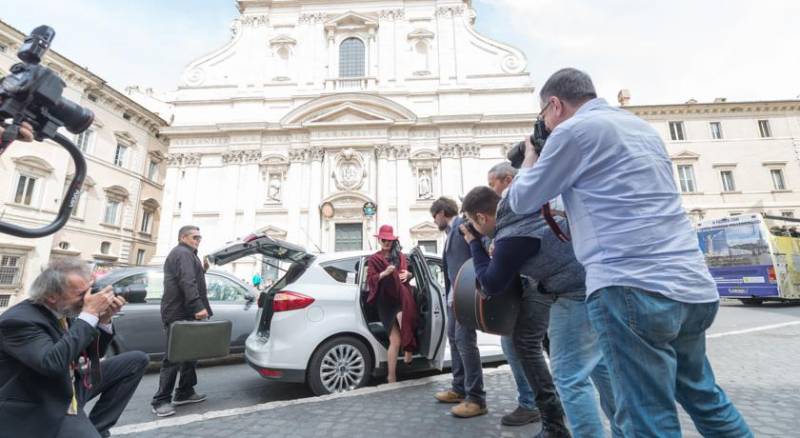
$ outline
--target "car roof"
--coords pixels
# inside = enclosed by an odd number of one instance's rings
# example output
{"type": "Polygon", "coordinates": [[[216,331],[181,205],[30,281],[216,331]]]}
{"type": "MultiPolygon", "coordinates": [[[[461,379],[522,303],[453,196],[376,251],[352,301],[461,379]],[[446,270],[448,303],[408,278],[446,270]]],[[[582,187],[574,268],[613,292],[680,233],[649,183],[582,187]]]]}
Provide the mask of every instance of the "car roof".
{"type": "MultiPolygon", "coordinates": [[[[319,263],[323,263],[342,260],[348,258],[368,256],[374,254],[377,250],[373,251],[367,250],[356,250],[352,251],[346,251],[316,254],[316,258],[315,262],[319,263]]],[[[423,252],[426,257],[439,258],[441,257],[437,254],[423,252]]],[[[407,254],[411,251],[402,251],[407,254]]]]}
{"type": "MultiPolygon", "coordinates": [[[[163,271],[163,266],[139,266],[135,267],[126,267],[114,268],[100,278],[96,279],[95,284],[102,287],[128,277],[150,272],[159,272],[163,271]]],[[[222,275],[234,279],[238,282],[242,282],[233,274],[225,270],[210,268],[207,273],[222,275]]]]}

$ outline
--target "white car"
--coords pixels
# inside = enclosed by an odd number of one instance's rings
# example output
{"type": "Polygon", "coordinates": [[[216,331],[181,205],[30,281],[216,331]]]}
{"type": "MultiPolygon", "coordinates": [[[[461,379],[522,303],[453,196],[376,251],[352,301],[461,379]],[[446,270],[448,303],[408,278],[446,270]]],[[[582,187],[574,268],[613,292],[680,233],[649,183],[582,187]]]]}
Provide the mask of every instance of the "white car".
{"type": "MultiPolygon", "coordinates": [[[[209,255],[210,262],[220,265],[248,256],[261,255],[270,263],[281,263],[286,273],[268,290],[261,293],[258,300],[259,309],[255,326],[245,343],[245,360],[264,378],[288,382],[307,383],[316,395],[347,391],[366,385],[373,376],[386,375],[388,337],[374,307],[366,304],[366,258],[373,253],[368,251],[347,252],[313,255],[301,247],[260,233],[229,244],[209,255]]],[[[442,369],[449,358],[446,331],[446,306],[440,257],[424,255],[418,247],[407,254],[413,277],[411,284],[418,306],[420,318],[417,331],[418,353],[410,366],[412,370],[442,369]]],[[[495,362],[504,360],[498,336],[478,332],[478,342],[483,362],[495,362]]]]}

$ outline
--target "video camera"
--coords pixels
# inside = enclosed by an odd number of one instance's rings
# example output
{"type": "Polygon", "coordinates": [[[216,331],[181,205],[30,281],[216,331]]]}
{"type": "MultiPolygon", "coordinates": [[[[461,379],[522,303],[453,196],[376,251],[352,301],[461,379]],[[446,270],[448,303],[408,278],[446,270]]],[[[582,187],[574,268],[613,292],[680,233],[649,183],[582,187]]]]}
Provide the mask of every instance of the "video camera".
{"type": "Polygon", "coordinates": [[[86,163],[80,150],[68,139],[57,132],[58,128],[64,127],[73,134],[81,133],[90,127],[94,119],[94,113],[67,99],[62,96],[66,84],[54,71],[39,64],[55,36],[55,31],[50,27],[42,25],[36,28],[26,38],[17,55],[23,62],[12,65],[9,75],[0,80],[0,123],[12,118],[11,124],[6,127],[0,139],[0,155],[17,138],[21,124],[27,121],[33,128],[35,140],[40,142],[46,139],[51,139],[66,149],[73,159],[75,166],[75,175],[66,193],[55,220],[50,224],[37,229],[28,229],[0,221],[0,231],[20,237],[42,237],[54,233],[66,224],[74,207],[77,203],[80,190],[86,175],[86,163]]]}
{"type": "MultiPolygon", "coordinates": [[[[530,136],[530,140],[534,147],[534,149],[538,155],[541,155],[544,146],[549,135],[549,132],[546,127],[543,119],[541,117],[536,120],[534,127],[534,131],[530,136]]],[[[512,147],[507,154],[507,158],[511,163],[512,167],[519,169],[520,168],[525,157],[525,141],[521,141],[512,147]]]]}

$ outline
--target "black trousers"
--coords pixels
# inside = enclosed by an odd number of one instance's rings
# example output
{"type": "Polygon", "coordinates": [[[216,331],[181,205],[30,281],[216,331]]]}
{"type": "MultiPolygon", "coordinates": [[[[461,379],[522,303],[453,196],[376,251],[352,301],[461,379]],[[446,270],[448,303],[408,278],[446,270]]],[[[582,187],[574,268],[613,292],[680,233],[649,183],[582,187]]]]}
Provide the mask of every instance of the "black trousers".
{"type": "MultiPolygon", "coordinates": [[[[180,372],[180,378],[177,389],[175,391],[175,397],[180,398],[189,396],[194,393],[194,387],[197,383],[196,369],[197,365],[197,361],[175,363],[168,361],[166,354],[162,362],[159,378],[159,388],[154,396],[151,404],[155,407],[164,403],[170,403],[172,400],[172,393],[180,372]]],[[[164,351],[167,351],[169,343],[168,334],[167,335],[167,343],[164,351]]]]}
{"type": "Polygon", "coordinates": [[[88,437],[109,437],[109,429],[115,425],[134,393],[143,376],[149,361],[145,353],[138,351],[130,351],[102,361],[100,365],[102,379],[100,383],[87,388],[80,382],[76,383],[77,398],[79,407],[77,415],[66,415],[57,434],[57,438],[88,437]],[[100,397],[88,417],[83,410],[85,404],[99,395],[100,397]]]}
{"type": "Polygon", "coordinates": [[[552,297],[541,293],[532,287],[526,287],[522,297],[520,310],[512,337],[513,344],[526,376],[535,396],[536,405],[546,419],[557,421],[563,417],[563,411],[560,400],[555,388],[550,371],[544,357],[543,344],[549,324],[550,310],[552,302],[552,297]]]}

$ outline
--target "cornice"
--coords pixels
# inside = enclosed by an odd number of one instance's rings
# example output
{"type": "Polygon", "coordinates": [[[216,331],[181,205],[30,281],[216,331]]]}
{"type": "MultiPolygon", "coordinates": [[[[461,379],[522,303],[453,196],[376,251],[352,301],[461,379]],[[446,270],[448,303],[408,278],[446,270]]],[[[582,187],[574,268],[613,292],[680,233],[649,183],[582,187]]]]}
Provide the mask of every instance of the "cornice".
{"type": "Polygon", "coordinates": [[[647,117],[668,117],[674,115],[701,115],[716,114],[730,116],[741,116],[749,114],[800,112],[800,100],[783,100],[779,101],[724,102],[714,103],[698,103],[676,104],[633,106],[625,106],[619,108],[627,110],[638,116],[647,117]]]}

